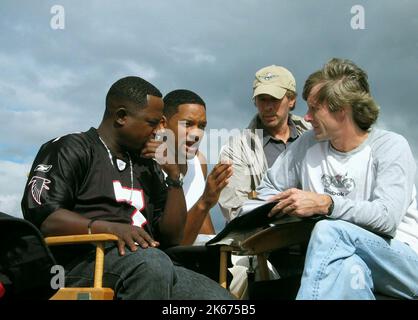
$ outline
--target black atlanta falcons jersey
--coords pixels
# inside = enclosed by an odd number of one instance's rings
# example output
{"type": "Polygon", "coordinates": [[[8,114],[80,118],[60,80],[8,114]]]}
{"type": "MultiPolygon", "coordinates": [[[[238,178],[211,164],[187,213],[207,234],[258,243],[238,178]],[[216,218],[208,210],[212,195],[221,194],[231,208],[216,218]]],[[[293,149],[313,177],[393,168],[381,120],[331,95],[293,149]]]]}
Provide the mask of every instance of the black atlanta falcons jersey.
{"type": "Polygon", "coordinates": [[[22,201],[22,210],[25,218],[39,227],[48,216],[58,209],[67,209],[78,213],[86,217],[115,222],[128,223],[143,227],[149,234],[154,235],[158,234],[157,223],[164,209],[167,193],[167,189],[163,181],[163,175],[158,165],[152,160],[140,158],[138,154],[126,154],[126,158],[120,159],[112,156],[106,145],[101,140],[95,128],[91,128],[88,132],[71,134],[49,141],[40,148],[32,166],[22,201]]]}

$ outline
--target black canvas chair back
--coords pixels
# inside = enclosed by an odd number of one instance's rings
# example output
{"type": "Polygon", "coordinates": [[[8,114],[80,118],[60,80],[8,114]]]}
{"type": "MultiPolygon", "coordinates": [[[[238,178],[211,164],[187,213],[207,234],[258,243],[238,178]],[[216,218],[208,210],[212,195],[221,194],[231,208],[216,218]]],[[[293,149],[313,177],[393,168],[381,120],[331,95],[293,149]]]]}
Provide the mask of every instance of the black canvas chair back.
{"type": "Polygon", "coordinates": [[[3,295],[2,300],[13,299],[48,299],[56,291],[51,288],[50,282],[53,275],[50,270],[56,263],[51,253],[47,247],[39,230],[29,222],[0,212],[0,281],[3,288],[3,295]]]}

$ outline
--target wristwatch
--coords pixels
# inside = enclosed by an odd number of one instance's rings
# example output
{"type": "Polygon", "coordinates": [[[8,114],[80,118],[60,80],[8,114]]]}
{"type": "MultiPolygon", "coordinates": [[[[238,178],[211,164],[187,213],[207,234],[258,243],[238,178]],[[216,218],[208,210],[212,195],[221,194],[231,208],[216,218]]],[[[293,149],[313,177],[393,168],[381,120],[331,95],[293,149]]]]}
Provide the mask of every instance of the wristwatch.
{"type": "Polygon", "coordinates": [[[171,178],[167,176],[165,179],[165,182],[168,187],[181,188],[183,186],[183,182],[184,176],[181,172],[179,175],[179,178],[176,180],[171,178]]]}
{"type": "Polygon", "coordinates": [[[329,196],[331,200],[331,203],[328,209],[327,216],[329,216],[333,213],[334,207],[334,202],[332,197],[330,196],[329,196]]]}

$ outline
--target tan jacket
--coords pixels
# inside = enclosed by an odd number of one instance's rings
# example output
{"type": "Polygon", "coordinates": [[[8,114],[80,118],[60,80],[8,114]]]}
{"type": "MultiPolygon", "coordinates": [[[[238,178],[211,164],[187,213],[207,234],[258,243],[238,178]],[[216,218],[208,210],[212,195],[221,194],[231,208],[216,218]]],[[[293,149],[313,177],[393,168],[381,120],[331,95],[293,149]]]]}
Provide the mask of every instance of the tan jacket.
{"type": "MultiPolygon", "coordinates": [[[[222,147],[220,154],[220,160],[230,159],[233,164],[233,175],[229,180],[228,184],[221,193],[219,200],[220,208],[225,218],[228,222],[237,217],[237,211],[244,202],[249,199],[249,195],[260,183],[264,174],[268,168],[267,160],[263,149],[262,130],[257,127],[257,114],[251,121],[248,127],[244,132],[237,136],[232,137],[227,144],[222,147]]],[[[298,116],[290,114],[290,117],[294,124],[299,135],[311,128],[311,125],[298,116]]]]}

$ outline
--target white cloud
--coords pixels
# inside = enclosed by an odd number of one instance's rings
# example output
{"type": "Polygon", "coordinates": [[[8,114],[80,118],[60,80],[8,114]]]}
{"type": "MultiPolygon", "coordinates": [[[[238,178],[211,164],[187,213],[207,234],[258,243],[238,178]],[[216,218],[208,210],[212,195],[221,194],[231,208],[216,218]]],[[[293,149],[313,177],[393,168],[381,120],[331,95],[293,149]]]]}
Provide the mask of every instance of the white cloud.
{"type": "Polygon", "coordinates": [[[126,68],[127,74],[132,75],[140,75],[141,77],[150,81],[154,80],[158,75],[156,69],[151,66],[146,65],[142,64],[138,64],[137,62],[130,60],[125,60],[127,61],[122,61],[122,65],[126,68]]]}
{"type": "Polygon", "coordinates": [[[15,163],[10,161],[6,161],[0,160],[0,177],[1,181],[0,186],[0,211],[14,216],[21,217],[20,203],[23,193],[24,188],[31,165],[26,163],[24,164],[15,163]]]}
{"type": "MultiPolygon", "coordinates": [[[[38,149],[41,144],[57,136],[70,132],[80,130],[80,125],[90,122],[96,109],[88,108],[84,105],[78,105],[68,98],[76,96],[74,88],[82,83],[77,73],[70,68],[54,65],[42,66],[27,55],[6,56],[0,53],[0,68],[4,77],[0,78],[0,128],[1,144],[10,146],[15,150],[20,149],[20,156],[24,158],[28,156],[28,150],[38,149]]],[[[5,159],[2,155],[1,159],[5,159]]]]}
{"type": "Polygon", "coordinates": [[[193,54],[193,61],[196,63],[208,63],[212,64],[216,62],[216,58],[214,55],[202,53],[200,52],[196,52],[194,53],[193,54]]]}
{"type": "Polygon", "coordinates": [[[217,61],[216,56],[210,53],[205,50],[200,48],[196,48],[185,46],[183,47],[175,46],[169,49],[170,53],[172,59],[177,62],[186,63],[190,62],[194,64],[213,64],[217,61]]]}
{"type": "Polygon", "coordinates": [[[16,88],[17,94],[22,94],[21,98],[16,98],[16,108],[25,103],[24,101],[35,108],[31,109],[24,108],[20,110],[16,110],[5,108],[0,111],[0,132],[3,137],[7,137],[4,142],[8,144],[13,144],[21,147],[22,154],[27,146],[40,146],[40,144],[56,136],[68,131],[74,131],[75,123],[80,122],[77,114],[69,111],[70,107],[64,102],[55,102],[44,94],[29,91],[25,88],[16,88]],[[53,112],[54,108],[57,108],[56,112],[53,112]]]}
{"type": "Polygon", "coordinates": [[[33,57],[23,53],[14,55],[6,55],[0,53],[0,66],[6,76],[8,74],[7,81],[3,81],[2,86],[10,85],[14,83],[20,86],[23,85],[31,87],[33,89],[39,89],[45,92],[50,92],[49,90],[71,86],[79,81],[79,77],[75,71],[69,68],[65,68],[61,65],[57,65],[53,63],[40,67],[39,63],[33,57]]]}
{"type": "Polygon", "coordinates": [[[8,195],[4,195],[0,194],[0,211],[12,216],[20,218],[24,218],[21,212],[20,203],[22,196],[18,194],[8,195]]]}

